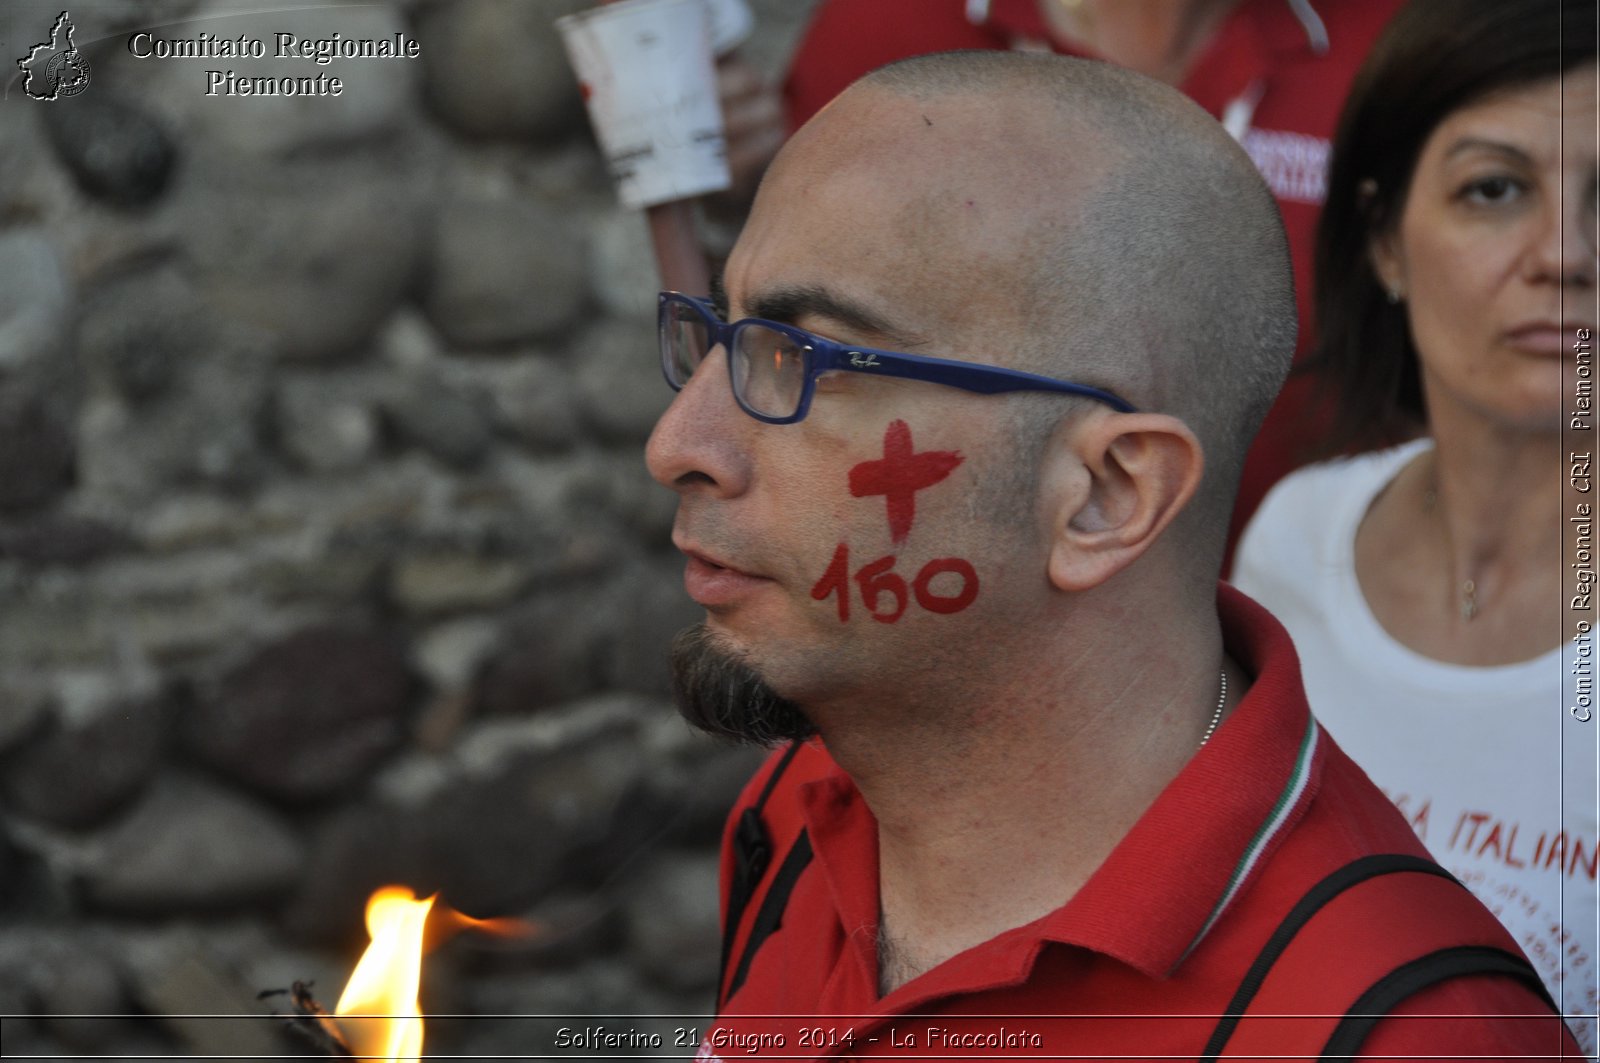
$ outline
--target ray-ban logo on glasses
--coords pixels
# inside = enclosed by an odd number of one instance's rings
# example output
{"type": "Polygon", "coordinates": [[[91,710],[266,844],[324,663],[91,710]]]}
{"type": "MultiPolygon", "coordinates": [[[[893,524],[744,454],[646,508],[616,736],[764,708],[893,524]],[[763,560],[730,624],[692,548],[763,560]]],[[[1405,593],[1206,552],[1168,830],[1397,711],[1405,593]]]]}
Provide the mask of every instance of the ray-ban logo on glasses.
{"type": "Polygon", "coordinates": [[[51,27],[49,40],[34,45],[25,56],[16,61],[23,74],[23,88],[26,95],[36,100],[53,101],[78,94],[87,87],[90,77],[90,66],[73,41],[75,27],[67,11],[62,11],[51,27]]]}
{"type": "Polygon", "coordinates": [[[876,354],[864,354],[860,352],[850,352],[850,362],[852,367],[859,369],[879,367],[880,363],[877,358],[876,354]]]}

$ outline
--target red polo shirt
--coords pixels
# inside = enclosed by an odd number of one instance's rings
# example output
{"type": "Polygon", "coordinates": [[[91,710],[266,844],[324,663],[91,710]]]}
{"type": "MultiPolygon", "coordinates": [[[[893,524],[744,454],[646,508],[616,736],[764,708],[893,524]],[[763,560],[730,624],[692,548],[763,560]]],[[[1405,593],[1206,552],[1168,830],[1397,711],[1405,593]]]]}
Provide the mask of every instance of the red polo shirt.
{"type": "MultiPolygon", "coordinates": [[[[1340,110],[1357,69],[1401,0],[1239,0],[1177,88],[1230,128],[1260,169],[1281,209],[1295,274],[1302,350],[1310,334],[1312,262],[1316,223],[1324,197],[1326,163],[1340,110]]],[[[795,54],[783,89],[791,126],[797,128],[855,79],[888,62],[916,55],[955,50],[1050,49],[1052,45],[1035,0],[822,0],[795,54]]],[[[1229,551],[1271,485],[1314,456],[1326,435],[1327,415],[1313,378],[1294,377],[1286,385],[1248,453],[1229,534],[1229,551]]]]}
{"type": "MultiPolygon", "coordinates": [[[[1292,645],[1282,627],[1256,604],[1224,583],[1218,598],[1228,651],[1255,679],[1233,714],[1160,795],[1083,887],[1062,908],[959,954],[880,999],[876,939],[879,908],[876,822],[858,790],[817,744],[806,747],[785,770],[762,812],[774,835],[777,866],[803,825],[815,855],[793,886],[778,929],[764,941],[700,1051],[703,1057],[920,1055],[925,1057],[1198,1055],[1248,968],[1290,908],[1322,877],[1361,856],[1382,853],[1426,855],[1402,817],[1309,716],[1292,645]]],[[[1517,950],[1513,940],[1465,889],[1430,875],[1403,873],[1374,878],[1342,894],[1311,920],[1269,973],[1247,1020],[1239,1025],[1227,1052],[1270,1057],[1316,1056],[1338,1019],[1375,979],[1440,942],[1517,950]]],[[[1470,975],[1420,992],[1375,1027],[1362,1058],[1411,1053],[1544,1058],[1577,1051],[1569,1035],[1533,991],[1502,975],[1470,975]]],[[[771,761],[742,795],[729,829],[765,783],[771,761]]],[[[758,890],[736,938],[738,957],[763,894],[758,890]]],[[[733,866],[731,844],[724,847],[724,908],[733,866]]]]}

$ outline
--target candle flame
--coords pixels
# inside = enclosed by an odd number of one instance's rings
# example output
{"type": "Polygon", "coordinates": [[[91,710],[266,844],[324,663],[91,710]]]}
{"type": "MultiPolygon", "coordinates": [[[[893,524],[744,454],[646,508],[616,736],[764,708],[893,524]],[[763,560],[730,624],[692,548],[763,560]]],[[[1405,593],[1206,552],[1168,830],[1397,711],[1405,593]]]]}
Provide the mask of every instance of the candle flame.
{"type": "Polygon", "coordinates": [[[414,1063],[420,1056],[423,1033],[419,994],[425,928],[435,897],[418,900],[410,889],[397,886],[382,887],[369,898],[366,910],[366,923],[371,942],[352,973],[334,1011],[352,1054],[401,1063],[414,1063]]]}
{"type": "Polygon", "coordinates": [[[459,930],[475,929],[503,936],[525,936],[535,932],[534,925],[515,918],[475,919],[436,901],[437,894],[420,900],[408,886],[385,886],[375,891],[368,899],[365,918],[370,942],[351,975],[335,1007],[338,1028],[352,1055],[397,1063],[415,1063],[420,1059],[423,1037],[423,1018],[419,998],[422,956],[459,930]]]}

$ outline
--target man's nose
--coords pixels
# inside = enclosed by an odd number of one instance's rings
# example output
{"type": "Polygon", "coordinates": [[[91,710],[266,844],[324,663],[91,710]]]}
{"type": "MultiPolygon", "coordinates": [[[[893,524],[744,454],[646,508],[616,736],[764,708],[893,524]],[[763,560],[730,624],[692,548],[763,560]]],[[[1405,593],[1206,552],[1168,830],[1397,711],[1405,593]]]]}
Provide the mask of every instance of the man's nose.
{"type": "Polygon", "coordinates": [[[751,469],[748,435],[757,423],[738,407],[729,383],[727,354],[720,345],[710,352],[659,419],[646,445],[646,463],[652,476],[663,485],[682,491],[700,488],[718,497],[734,497],[748,488],[751,469]]]}

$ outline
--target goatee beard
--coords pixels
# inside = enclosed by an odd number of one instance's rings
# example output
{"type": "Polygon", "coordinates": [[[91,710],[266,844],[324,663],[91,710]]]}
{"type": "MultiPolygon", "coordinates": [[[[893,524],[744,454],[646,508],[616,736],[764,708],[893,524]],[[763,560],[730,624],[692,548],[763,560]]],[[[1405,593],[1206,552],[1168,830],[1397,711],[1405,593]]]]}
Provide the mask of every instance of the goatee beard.
{"type": "Polygon", "coordinates": [[[703,623],[683,630],[674,640],[671,651],[674,694],[678,710],[691,725],[711,735],[764,746],[770,746],[810,736],[816,730],[797,705],[779,696],[741,657],[720,646],[703,623]]]}

